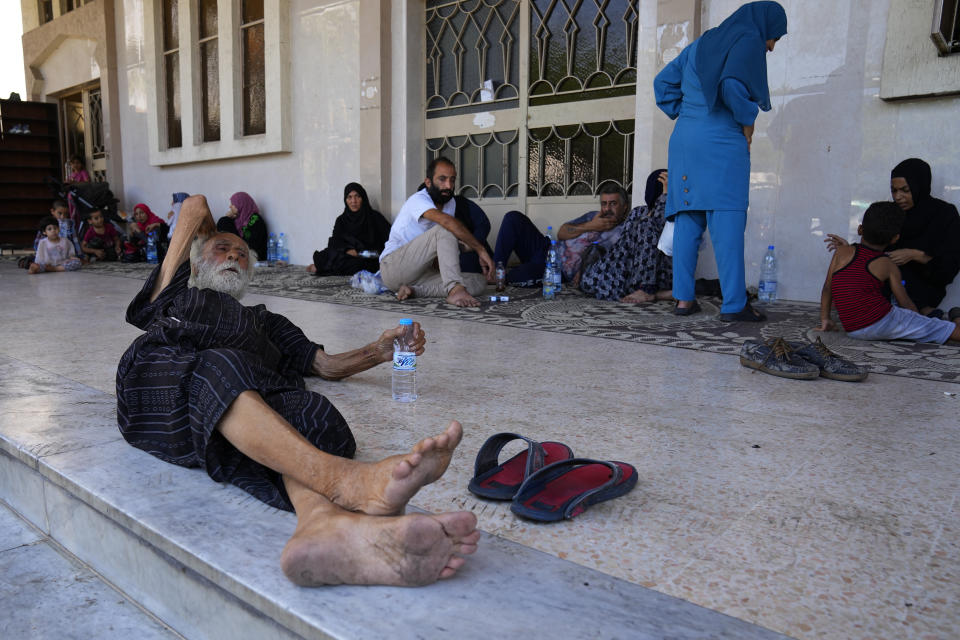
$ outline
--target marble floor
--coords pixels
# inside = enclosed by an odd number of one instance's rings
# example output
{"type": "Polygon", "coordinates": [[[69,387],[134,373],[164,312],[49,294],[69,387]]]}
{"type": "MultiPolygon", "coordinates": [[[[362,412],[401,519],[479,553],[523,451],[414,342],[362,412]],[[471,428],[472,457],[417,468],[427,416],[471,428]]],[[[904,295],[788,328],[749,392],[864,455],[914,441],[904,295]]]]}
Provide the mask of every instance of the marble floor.
{"type": "MultiPolygon", "coordinates": [[[[862,383],[783,380],[742,368],[733,356],[425,317],[428,347],[419,364],[420,401],[400,406],[390,399],[390,371],[384,366],[342,382],[308,381],[311,388],[329,396],[355,429],[361,458],[370,459],[402,451],[455,417],[465,425],[465,439],[447,475],[415,496],[414,506],[433,511],[470,509],[486,532],[797,638],[952,638],[960,627],[960,433],[958,384],[874,375],[862,383]],[[501,431],[516,431],[535,439],[564,441],[580,456],[628,461],[639,469],[640,483],[628,496],[594,507],[573,521],[543,526],[515,519],[506,504],[481,501],[466,491],[476,452],[488,436],[501,431]]],[[[81,272],[28,276],[8,263],[0,266],[0,354],[112,394],[118,357],[140,331],[123,322],[124,308],[141,284],[135,280],[81,272]]],[[[244,300],[286,315],[333,353],[361,345],[405,316],[402,304],[395,313],[258,295],[244,300]]]]}

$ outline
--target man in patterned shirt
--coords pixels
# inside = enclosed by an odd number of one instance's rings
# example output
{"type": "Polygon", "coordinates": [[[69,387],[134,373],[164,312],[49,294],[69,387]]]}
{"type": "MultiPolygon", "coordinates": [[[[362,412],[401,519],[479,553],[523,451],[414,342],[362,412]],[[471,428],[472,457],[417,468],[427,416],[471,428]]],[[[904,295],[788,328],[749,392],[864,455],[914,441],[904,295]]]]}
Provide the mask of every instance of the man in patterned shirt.
{"type": "MultiPolygon", "coordinates": [[[[323,396],[306,390],[303,375],[318,375],[327,379],[341,379],[391,360],[394,340],[402,329],[386,330],[377,340],[361,348],[341,354],[328,354],[283,316],[269,312],[263,305],[245,307],[239,301],[252,274],[253,260],[245,241],[233,234],[217,233],[204,196],[195,196],[185,200],[168,252],[127,310],[127,320],[145,331],[122,356],[117,375],[118,423],[124,438],[131,444],[173,464],[203,468],[215,481],[232,483],[272,506],[296,512],[298,524],[281,557],[282,569],[291,580],[300,585],[347,584],[422,585],[453,576],[479,541],[475,515],[469,512],[403,515],[407,503],[421,487],[441,477],[462,437],[461,425],[454,421],[439,435],[419,441],[410,452],[370,464],[352,461],[356,443],[340,412],[323,396]]],[[[426,338],[416,324],[415,352],[422,354],[426,338]]]]}

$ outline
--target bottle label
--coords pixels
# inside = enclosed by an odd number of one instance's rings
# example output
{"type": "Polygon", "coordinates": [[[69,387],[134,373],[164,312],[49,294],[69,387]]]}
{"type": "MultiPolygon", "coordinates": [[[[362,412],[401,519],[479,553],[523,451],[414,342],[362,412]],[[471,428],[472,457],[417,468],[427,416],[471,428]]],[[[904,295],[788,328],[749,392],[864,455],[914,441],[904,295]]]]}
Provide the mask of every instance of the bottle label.
{"type": "Polygon", "coordinates": [[[394,370],[403,371],[415,371],[416,367],[416,354],[411,352],[405,352],[395,351],[393,358],[393,366],[394,370]]]}

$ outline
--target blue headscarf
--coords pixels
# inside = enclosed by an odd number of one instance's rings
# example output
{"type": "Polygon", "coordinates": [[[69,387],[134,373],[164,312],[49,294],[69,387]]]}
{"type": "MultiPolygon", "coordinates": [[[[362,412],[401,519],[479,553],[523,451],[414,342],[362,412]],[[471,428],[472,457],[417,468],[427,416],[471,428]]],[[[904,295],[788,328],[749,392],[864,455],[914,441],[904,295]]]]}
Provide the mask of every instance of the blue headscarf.
{"type": "Polygon", "coordinates": [[[756,101],[764,112],[771,109],[767,79],[766,52],[765,40],[778,39],[787,33],[787,16],[782,6],[774,1],[750,2],[742,6],[718,26],[709,30],[700,37],[695,60],[697,71],[709,109],[713,109],[718,101],[720,85],[725,78],[735,78],[745,85],[752,100],[756,101]]]}

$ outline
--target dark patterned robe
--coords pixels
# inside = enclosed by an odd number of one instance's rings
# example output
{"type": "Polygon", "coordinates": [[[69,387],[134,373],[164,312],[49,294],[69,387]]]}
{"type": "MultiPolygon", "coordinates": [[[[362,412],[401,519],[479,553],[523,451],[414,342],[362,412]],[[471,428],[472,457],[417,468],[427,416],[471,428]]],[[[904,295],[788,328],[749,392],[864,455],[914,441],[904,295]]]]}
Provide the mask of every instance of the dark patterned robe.
{"type": "Polygon", "coordinates": [[[608,252],[584,270],[580,284],[581,290],[602,300],[617,300],[639,289],[651,294],[672,288],[672,258],[662,253],[657,246],[665,224],[664,211],[666,196],[661,195],[657,200],[653,210],[648,212],[648,206],[641,206],[633,209],[623,224],[623,230],[618,240],[608,252]]]}
{"type": "Polygon", "coordinates": [[[130,444],[172,464],[203,468],[214,481],[232,483],[272,506],[292,511],[280,474],[239,453],[215,428],[232,401],[243,391],[254,390],[308,440],[324,452],[345,457],[353,457],[356,443],[342,415],[324,396],[306,390],[302,375],[309,375],[319,345],[309,341],[300,329],[283,316],[268,312],[262,304],[248,308],[227,294],[187,286],[191,266],[187,260],[178,269],[174,278],[152,304],[149,299],[159,273],[159,265],[127,309],[126,320],[145,331],[123,355],[117,370],[118,423],[122,435],[130,444]]]}

